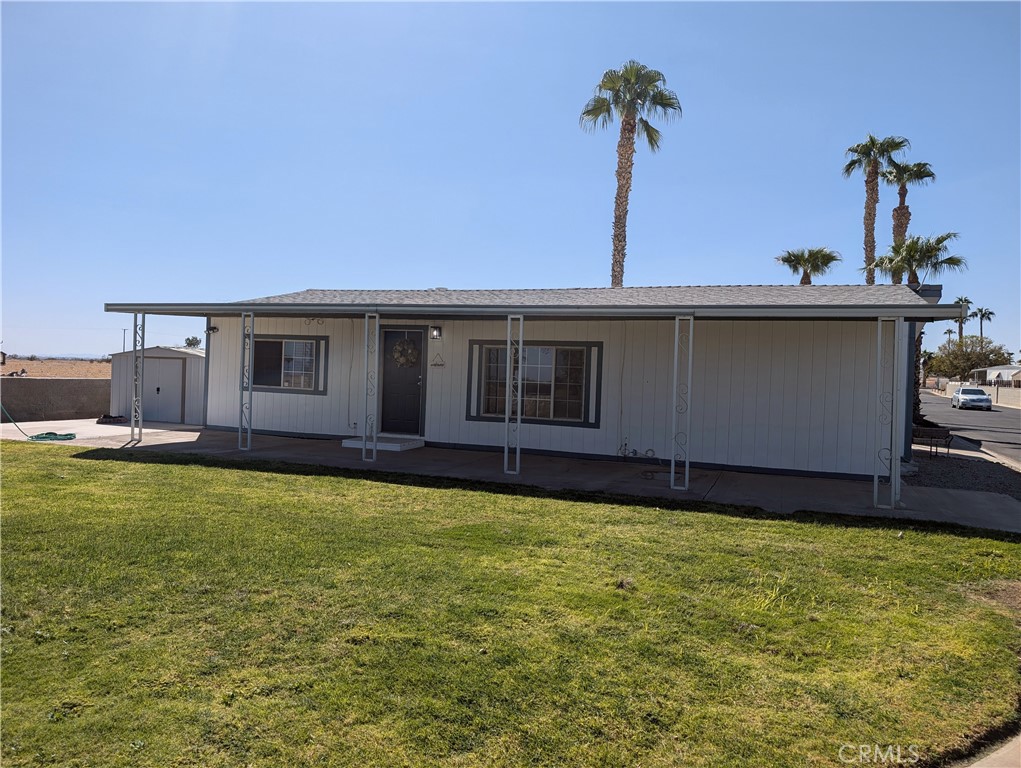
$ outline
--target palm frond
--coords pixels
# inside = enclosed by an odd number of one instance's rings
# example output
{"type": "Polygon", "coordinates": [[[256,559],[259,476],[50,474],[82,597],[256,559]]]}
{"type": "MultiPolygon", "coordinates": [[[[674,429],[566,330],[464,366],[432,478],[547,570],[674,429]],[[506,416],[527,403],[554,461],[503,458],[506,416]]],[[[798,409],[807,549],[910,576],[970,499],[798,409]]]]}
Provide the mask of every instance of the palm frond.
{"type": "Polygon", "coordinates": [[[865,141],[851,146],[844,153],[850,158],[843,168],[843,175],[848,178],[857,170],[867,170],[874,162],[882,165],[890,161],[894,154],[911,146],[907,138],[896,136],[891,136],[880,139],[869,133],[865,141]]]}
{"type": "Polygon", "coordinates": [[[683,113],[678,97],[673,91],[662,88],[657,88],[651,91],[648,101],[648,112],[652,115],[661,117],[665,120],[670,120],[675,116],[679,118],[683,113]]]}
{"type": "Polygon", "coordinates": [[[638,136],[645,138],[651,151],[654,152],[658,151],[661,137],[661,132],[649,123],[645,118],[639,117],[637,120],[637,128],[636,132],[638,136]]]}
{"type": "Polygon", "coordinates": [[[888,184],[896,186],[912,184],[922,185],[935,180],[936,176],[932,170],[930,164],[922,162],[906,164],[898,163],[894,158],[888,158],[887,165],[883,172],[882,176],[888,184]]]}
{"type": "Polygon", "coordinates": [[[853,175],[858,170],[864,168],[866,164],[861,157],[855,157],[847,162],[843,168],[842,174],[845,178],[853,175]]]}
{"type": "Polygon", "coordinates": [[[919,275],[919,282],[923,282],[930,277],[934,277],[949,271],[959,271],[966,268],[967,262],[963,257],[956,255],[947,255],[950,242],[958,238],[958,234],[953,231],[934,237],[923,237],[915,236],[893,246],[889,253],[877,259],[875,265],[876,270],[886,274],[897,272],[919,275]]]}
{"type": "Polygon", "coordinates": [[[802,272],[812,277],[824,274],[837,262],[841,261],[840,253],[824,248],[787,250],[775,259],[779,263],[787,267],[795,274],[802,272]]]}
{"type": "Polygon", "coordinates": [[[610,102],[606,97],[597,95],[591,98],[585,106],[579,118],[579,122],[584,130],[593,130],[597,127],[604,128],[613,122],[614,110],[610,102]]]}
{"type": "Polygon", "coordinates": [[[611,69],[604,72],[593,96],[585,106],[579,118],[580,125],[587,130],[607,127],[615,118],[637,119],[637,132],[646,139],[652,151],[657,151],[661,141],[661,132],[648,121],[648,117],[660,117],[668,120],[681,114],[681,106],[676,93],[663,87],[666,79],[661,72],[649,68],[634,60],[628,60],[618,69],[611,69]]]}

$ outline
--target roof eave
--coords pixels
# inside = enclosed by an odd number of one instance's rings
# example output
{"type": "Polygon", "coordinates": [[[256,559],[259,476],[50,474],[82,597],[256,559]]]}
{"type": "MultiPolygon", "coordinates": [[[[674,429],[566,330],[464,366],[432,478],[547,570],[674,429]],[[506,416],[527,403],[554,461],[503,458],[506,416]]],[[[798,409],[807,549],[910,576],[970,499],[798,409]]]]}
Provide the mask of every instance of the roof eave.
{"type": "Polygon", "coordinates": [[[643,305],[621,306],[553,306],[543,305],[521,306],[409,305],[358,305],[247,303],[148,303],[144,304],[106,303],[103,308],[108,312],[201,317],[234,315],[248,312],[263,316],[277,316],[354,317],[366,314],[379,314],[385,316],[493,316],[500,317],[512,314],[541,317],[665,317],[692,315],[703,318],[737,319],[746,318],[807,319],[815,318],[872,319],[879,317],[898,317],[918,321],[956,320],[960,314],[960,306],[922,303],[903,305],[765,305],[653,306],[643,305]]]}

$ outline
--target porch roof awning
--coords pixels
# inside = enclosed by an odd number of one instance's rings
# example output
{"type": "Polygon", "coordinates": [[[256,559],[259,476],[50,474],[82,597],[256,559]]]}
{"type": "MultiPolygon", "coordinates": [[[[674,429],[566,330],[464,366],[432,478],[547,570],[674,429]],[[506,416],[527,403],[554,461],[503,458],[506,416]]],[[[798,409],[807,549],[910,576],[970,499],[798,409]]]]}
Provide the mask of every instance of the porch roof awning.
{"type": "MultiPolygon", "coordinates": [[[[462,317],[482,318],[521,314],[534,318],[633,318],[693,315],[700,318],[849,319],[896,317],[920,321],[955,320],[961,316],[961,305],[931,303],[907,285],[846,286],[783,286],[673,286],[647,287],[495,290],[452,290],[441,288],[422,290],[309,290],[236,302],[216,303],[106,303],[105,311],[186,316],[220,316],[251,312],[259,316],[354,317],[374,312],[386,317],[444,319],[462,317]]],[[[923,286],[921,293],[939,296],[937,287],[923,286]]]]}

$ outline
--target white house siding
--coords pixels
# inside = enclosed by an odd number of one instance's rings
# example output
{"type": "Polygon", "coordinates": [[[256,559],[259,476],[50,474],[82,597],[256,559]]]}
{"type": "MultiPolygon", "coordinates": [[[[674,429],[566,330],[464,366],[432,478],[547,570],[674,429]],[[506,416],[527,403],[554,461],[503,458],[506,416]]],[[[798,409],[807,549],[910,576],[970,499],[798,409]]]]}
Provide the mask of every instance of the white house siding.
{"type": "MultiPolygon", "coordinates": [[[[875,389],[876,321],[812,321],[696,320],[693,346],[690,460],[710,464],[864,475],[873,473],[878,399],[875,389]]],[[[640,456],[669,459],[672,448],[671,404],[674,320],[531,321],[525,318],[525,341],[602,342],[602,390],[599,428],[522,424],[520,440],[522,448],[613,457],[626,448],[640,456]]],[[[319,435],[360,435],[364,404],[364,329],[362,319],[312,320],[256,317],[256,334],[313,335],[329,337],[326,396],[257,392],[253,393],[253,425],[256,430],[319,435]]],[[[505,340],[506,320],[383,320],[383,326],[442,326],[442,340],[428,340],[424,437],[428,442],[468,446],[503,446],[504,423],[467,420],[470,340],[505,340]],[[440,355],[443,366],[430,365],[440,355]]],[[[209,368],[208,424],[237,427],[240,318],[216,317],[212,321],[221,331],[210,336],[207,364],[209,368]]],[[[892,345],[892,328],[888,325],[884,345],[892,345]]]]}

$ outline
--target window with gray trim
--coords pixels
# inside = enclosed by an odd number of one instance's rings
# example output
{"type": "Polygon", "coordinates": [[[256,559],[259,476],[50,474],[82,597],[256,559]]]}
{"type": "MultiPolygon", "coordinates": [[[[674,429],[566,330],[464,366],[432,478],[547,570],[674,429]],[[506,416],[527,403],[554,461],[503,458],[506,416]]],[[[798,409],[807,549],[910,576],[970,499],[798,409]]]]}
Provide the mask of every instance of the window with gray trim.
{"type": "Polygon", "coordinates": [[[318,337],[258,336],[254,339],[252,381],[253,388],[266,391],[281,391],[302,394],[324,394],[326,389],[325,375],[326,337],[318,337]]]}
{"type": "MultiPolygon", "coordinates": [[[[598,342],[529,342],[522,347],[520,354],[514,353],[511,375],[516,378],[520,368],[522,384],[521,400],[522,422],[591,427],[598,427],[600,383],[598,360],[602,345],[598,342]]],[[[469,350],[471,382],[467,417],[471,420],[504,421],[507,390],[507,347],[505,343],[471,341],[469,350]]],[[[511,401],[512,417],[517,417],[517,402],[511,401]]]]}

